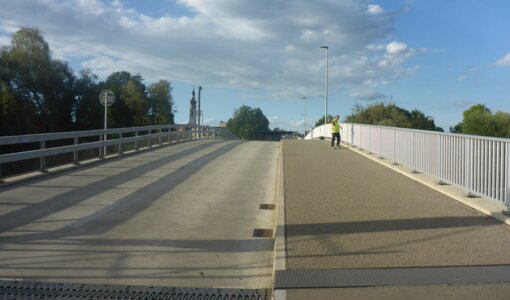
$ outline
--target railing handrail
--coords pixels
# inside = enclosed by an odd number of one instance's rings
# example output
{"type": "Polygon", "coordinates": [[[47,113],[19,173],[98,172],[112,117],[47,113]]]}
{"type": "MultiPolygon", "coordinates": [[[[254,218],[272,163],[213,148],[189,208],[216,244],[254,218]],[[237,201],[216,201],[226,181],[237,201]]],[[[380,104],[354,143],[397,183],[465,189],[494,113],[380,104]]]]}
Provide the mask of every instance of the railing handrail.
{"type": "MultiPolygon", "coordinates": [[[[135,127],[129,127],[105,129],[74,131],[47,133],[7,136],[0,136],[0,145],[18,144],[44,141],[57,140],[78,137],[94,136],[108,134],[116,134],[136,131],[140,132],[152,130],[170,129],[180,127],[191,127],[188,125],[171,124],[173,125],[159,125],[135,127]]],[[[214,128],[216,127],[200,126],[200,128],[214,128]]]]}
{"type": "Polygon", "coordinates": [[[0,154],[0,182],[2,182],[2,164],[37,158],[40,159],[39,167],[41,172],[46,172],[46,157],[53,155],[64,154],[74,152],[73,164],[78,164],[79,157],[78,151],[95,149],[99,149],[98,153],[99,158],[104,158],[107,154],[107,146],[118,146],[118,154],[123,154],[124,145],[130,143],[134,143],[134,150],[139,150],[139,142],[146,142],[148,147],[152,147],[152,140],[158,139],[158,144],[170,143],[176,137],[181,140],[202,139],[238,139],[225,128],[180,124],[172,124],[170,125],[159,125],[138,127],[118,128],[81,131],[75,131],[12,136],[0,136],[0,146],[33,143],[39,143],[39,149],[23,150],[10,153],[0,154]],[[69,145],[47,147],[46,142],[50,141],[65,140],[73,139],[73,144],[69,145]],[[96,141],[84,141],[80,142],[78,138],[95,137],[96,141]],[[135,136],[125,136],[124,133],[133,133],[135,136]],[[173,130],[178,128],[184,128],[183,131],[173,130]],[[166,138],[166,142],[162,141],[166,138]]]}
{"type": "MultiPolygon", "coordinates": [[[[439,183],[443,182],[452,184],[462,187],[468,196],[475,195],[485,196],[504,204],[510,209],[510,139],[461,134],[373,125],[350,123],[341,123],[342,127],[341,133],[343,141],[359,148],[378,155],[378,157],[392,159],[393,163],[400,164],[410,167],[413,172],[421,172],[435,177],[439,183]]],[[[306,137],[306,139],[321,137],[331,139],[331,126],[327,124],[313,129],[306,137]]]]}
{"type": "MultiPolygon", "coordinates": [[[[345,123],[340,123],[341,126],[346,125],[355,125],[375,127],[378,128],[378,127],[390,129],[396,129],[404,131],[416,132],[429,133],[433,133],[441,135],[452,136],[462,137],[487,140],[506,142],[510,142],[510,138],[504,138],[484,136],[477,135],[463,134],[454,133],[428,130],[417,129],[407,128],[395,127],[380,125],[365,124],[357,123],[351,123],[343,122],[345,123]]],[[[329,125],[328,123],[327,126],[329,125]]],[[[325,125],[320,125],[323,126],[325,125]]]]}

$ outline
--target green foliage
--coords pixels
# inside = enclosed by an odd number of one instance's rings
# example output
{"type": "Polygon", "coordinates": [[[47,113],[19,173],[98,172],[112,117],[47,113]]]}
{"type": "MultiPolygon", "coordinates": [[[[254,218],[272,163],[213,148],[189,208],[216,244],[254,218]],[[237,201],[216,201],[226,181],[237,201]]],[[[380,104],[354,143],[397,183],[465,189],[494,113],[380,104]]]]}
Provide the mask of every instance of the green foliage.
{"type": "Polygon", "coordinates": [[[474,135],[510,138],[510,114],[498,110],[495,114],[483,104],[477,104],[464,111],[462,121],[449,130],[455,133],[470,134],[474,135]]]}
{"type": "Polygon", "coordinates": [[[72,70],[66,62],[52,59],[49,47],[42,37],[39,30],[31,28],[22,28],[13,35],[11,45],[3,47],[0,53],[0,83],[2,90],[2,106],[8,103],[9,107],[2,107],[2,111],[22,112],[21,115],[2,116],[2,120],[10,119],[8,127],[2,127],[0,133],[5,134],[33,133],[38,132],[50,132],[58,130],[69,130],[72,126],[72,113],[74,98],[74,90],[75,78],[72,70]],[[18,117],[20,120],[11,120],[18,117]],[[6,101],[10,99],[15,101],[6,101]]]}
{"type": "Polygon", "coordinates": [[[151,123],[154,124],[170,124],[174,123],[174,119],[173,114],[171,109],[173,104],[173,99],[171,94],[172,88],[170,83],[166,80],[160,80],[160,81],[149,86],[148,90],[149,108],[149,115],[152,120],[151,123]]]}
{"type": "Polygon", "coordinates": [[[174,120],[172,108],[173,103],[170,82],[163,80],[153,84],[147,89],[140,74],[132,75],[127,72],[116,72],[107,77],[106,82],[98,82],[98,78],[88,70],[83,70],[75,74],[67,62],[52,58],[49,46],[37,28],[22,28],[12,36],[11,44],[0,49],[0,135],[10,135],[75,130],[99,129],[104,127],[104,108],[99,102],[98,96],[103,89],[111,89],[116,94],[116,101],[108,110],[109,127],[126,127],[159,124],[173,124],[174,120]]]}
{"type": "Polygon", "coordinates": [[[75,104],[73,112],[76,129],[99,129],[104,128],[104,118],[99,117],[104,115],[104,108],[98,100],[98,96],[101,92],[101,88],[98,84],[98,79],[96,75],[92,74],[90,70],[85,69],[79,72],[80,77],[76,81],[76,91],[75,89],[76,97],[75,104]]]}
{"type": "MultiPolygon", "coordinates": [[[[318,127],[324,125],[324,116],[323,116],[315,123],[315,127],[318,127]]],[[[330,124],[332,122],[333,118],[333,116],[329,114],[328,114],[326,119],[328,124],[330,124]]]]}
{"type": "Polygon", "coordinates": [[[443,131],[443,129],[435,125],[434,121],[431,117],[424,115],[420,110],[412,110],[411,112],[399,107],[392,103],[387,104],[381,103],[377,103],[368,106],[365,108],[359,105],[354,106],[352,115],[347,116],[346,121],[351,123],[368,124],[393,127],[408,128],[437,131],[443,131]]]}
{"type": "Polygon", "coordinates": [[[227,129],[240,138],[248,140],[253,138],[255,132],[260,131],[269,131],[269,121],[259,108],[252,108],[248,106],[244,105],[237,109],[234,113],[232,118],[228,120],[227,125],[227,129]]]}

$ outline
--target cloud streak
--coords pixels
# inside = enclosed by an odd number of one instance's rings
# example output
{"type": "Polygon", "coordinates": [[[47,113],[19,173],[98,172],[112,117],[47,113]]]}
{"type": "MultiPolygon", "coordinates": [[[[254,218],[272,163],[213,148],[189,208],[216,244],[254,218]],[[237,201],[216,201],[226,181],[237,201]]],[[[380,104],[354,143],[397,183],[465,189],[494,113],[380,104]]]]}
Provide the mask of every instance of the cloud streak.
{"type": "MultiPolygon", "coordinates": [[[[75,0],[62,1],[52,0],[14,0],[5,2],[0,13],[0,29],[6,33],[12,33],[22,26],[42,29],[56,57],[77,62],[80,67],[89,69],[103,77],[114,71],[123,70],[142,74],[147,80],[154,81],[160,78],[182,81],[196,81],[212,86],[264,90],[276,98],[294,97],[298,94],[320,95],[325,65],[324,53],[319,49],[319,45],[328,44],[330,51],[330,81],[333,86],[340,82],[353,89],[368,86],[373,89],[390,83],[416,71],[416,67],[409,67],[404,65],[419,52],[403,42],[395,41],[380,43],[391,35],[395,15],[387,12],[380,6],[365,1],[345,0],[334,1],[322,0],[312,2],[304,0],[288,1],[180,0],[176,2],[194,14],[185,16],[174,16],[170,12],[159,17],[151,17],[126,6],[123,1],[75,0]]],[[[0,41],[4,45],[7,38],[3,34],[0,41]]]]}
{"type": "Polygon", "coordinates": [[[510,66],[510,53],[508,53],[502,58],[496,62],[496,66],[503,67],[505,67],[510,66]]]}

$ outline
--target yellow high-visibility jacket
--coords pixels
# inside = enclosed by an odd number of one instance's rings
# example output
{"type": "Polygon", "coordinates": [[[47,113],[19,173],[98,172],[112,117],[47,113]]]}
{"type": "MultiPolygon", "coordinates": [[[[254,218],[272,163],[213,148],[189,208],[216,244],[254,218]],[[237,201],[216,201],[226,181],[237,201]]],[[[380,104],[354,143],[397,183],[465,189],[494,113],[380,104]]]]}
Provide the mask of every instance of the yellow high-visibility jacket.
{"type": "Polygon", "coordinates": [[[331,124],[331,129],[332,133],[339,133],[340,131],[340,126],[338,121],[337,120],[333,120],[331,124]]]}

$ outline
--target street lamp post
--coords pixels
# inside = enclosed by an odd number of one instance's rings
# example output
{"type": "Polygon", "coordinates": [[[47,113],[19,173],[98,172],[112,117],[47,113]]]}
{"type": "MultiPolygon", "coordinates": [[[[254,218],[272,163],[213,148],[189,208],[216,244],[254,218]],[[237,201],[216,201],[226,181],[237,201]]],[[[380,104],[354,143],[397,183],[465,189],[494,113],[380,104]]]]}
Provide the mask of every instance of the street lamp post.
{"type": "Polygon", "coordinates": [[[329,61],[328,54],[328,50],[329,50],[328,46],[322,46],[319,48],[324,49],[326,49],[326,66],[325,85],[325,105],[324,124],[324,138],[325,136],[327,120],[327,111],[328,93],[328,67],[329,61]]]}
{"type": "Polygon", "coordinates": [[[307,100],[306,96],[301,98],[304,99],[305,104],[304,121],[304,133],[303,140],[306,136],[307,124],[307,107],[306,100],[307,100]]]}
{"type": "Polygon", "coordinates": [[[202,88],[203,87],[199,86],[198,91],[198,126],[200,127],[202,125],[201,122],[201,94],[202,88]]]}

